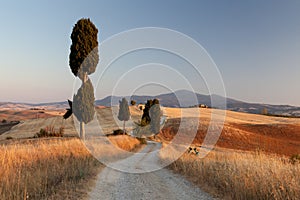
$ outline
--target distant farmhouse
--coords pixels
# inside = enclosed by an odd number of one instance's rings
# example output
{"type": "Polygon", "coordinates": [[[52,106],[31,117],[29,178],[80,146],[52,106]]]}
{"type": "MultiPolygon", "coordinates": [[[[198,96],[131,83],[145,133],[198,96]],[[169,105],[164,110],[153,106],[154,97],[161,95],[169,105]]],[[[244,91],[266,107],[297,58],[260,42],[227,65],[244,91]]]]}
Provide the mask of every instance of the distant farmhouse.
{"type": "Polygon", "coordinates": [[[197,107],[202,108],[208,108],[208,106],[204,104],[199,104],[199,106],[197,107]]]}
{"type": "Polygon", "coordinates": [[[211,108],[205,104],[197,104],[199,105],[190,106],[190,108],[198,108],[196,107],[201,108],[211,108]]]}

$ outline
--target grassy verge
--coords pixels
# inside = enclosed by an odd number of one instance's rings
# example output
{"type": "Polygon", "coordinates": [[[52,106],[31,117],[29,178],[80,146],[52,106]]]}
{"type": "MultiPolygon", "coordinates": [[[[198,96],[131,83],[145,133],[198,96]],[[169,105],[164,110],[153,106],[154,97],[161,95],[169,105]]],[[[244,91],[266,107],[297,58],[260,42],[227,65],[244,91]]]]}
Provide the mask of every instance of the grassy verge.
{"type": "MultiPolygon", "coordinates": [[[[10,144],[1,144],[0,149],[0,199],[17,199],[82,199],[87,195],[90,180],[95,178],[100,169],[104,166],[91,155],[79,139],[75,138],[73,139],[48,139],[44,140],[38,139],[26,142],[23,141],[10,144]]],[[[111,139],[117,145],[122,144],[121,148],[128,150],[132,150],[133,146],[136,149],[136,145],[127,145],[121,141],[125,138],[120,137],[111,139]]],[[[128,144],[131,144],[130,139],[126,138],[128,144]]]]}
{"type": "MultiPolygon", "coordinates": [[[[179,159],[171,164],[169,167],[176,172],[182,174],[205,190],[219,197],[227,199],[300,199],[300,164],[291,164],[288,158],[260,153],[216,152],[211,152],[208,156],[202,159],[190,154],[185,154],[179,159]]],[[[170,155],[166,154],[161,156],[164,159],[170,159],[170,155]]]]}
{"type": "Polygon", "coordinates": [[[116,136],[112,136],[108,137],[110,141],[113,145],[118,147],[126,151],[138,151],[141,147],[142,142],[140,141],[136,138],[131,137],[126,135],[120,135],[116,136]]]}

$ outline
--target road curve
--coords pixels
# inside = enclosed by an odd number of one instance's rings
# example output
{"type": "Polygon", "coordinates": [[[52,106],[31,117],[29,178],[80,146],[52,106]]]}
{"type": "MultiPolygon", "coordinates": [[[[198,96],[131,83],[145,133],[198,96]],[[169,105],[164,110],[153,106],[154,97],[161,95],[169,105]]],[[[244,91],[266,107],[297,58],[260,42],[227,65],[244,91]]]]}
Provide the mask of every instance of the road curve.
{"type": "Polygon", "coordinates": [[[133,155],[125,161],[119,161],[112,164],[113,168],[108,167],[104,168],[98,176],[95,187],[89,194],[89,198],[92,200],[96,200],[101,199],[106,200],[115,199],[120,200],[151,199],[156,199],[171,200],[178,199],[182,200],[187,199],[187,200],[212,199],[208,194],[202,191],[191,183],[179,175],[173,173],[167,169],[161,169],[156,171],[141,173],[150,168],[154,165],[158,165],[153,153],[161,148],[161,143],[148,142],[147,146],[138,154],[133,155]],[[119,165],[123,165],[120,168],[128,167],[133,173],[129,173],[116,170],[119,165]]]}

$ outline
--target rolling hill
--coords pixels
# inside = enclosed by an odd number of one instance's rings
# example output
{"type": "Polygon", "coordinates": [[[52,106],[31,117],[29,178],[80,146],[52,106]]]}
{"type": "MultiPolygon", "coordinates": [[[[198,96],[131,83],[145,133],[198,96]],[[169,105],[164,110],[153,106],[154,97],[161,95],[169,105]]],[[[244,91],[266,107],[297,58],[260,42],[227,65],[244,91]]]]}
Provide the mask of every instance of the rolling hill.
{"type": "MultiPolygon", "coordinates": [[[[138,103],[145,103],[149,99],[155,98],[159,99],[162,106],[169,107],[190,107],[196,104],[204,104],[210,107],[213,107],[221,109],[227,109],[233,111],[243,112],[256,114],[260,114],[265,107],[269,114],[279,115],[294,116],[300,116],[300,107],[293,106],[287,105],[277,105],[254,103],[250,103],[237,100],[230,98],[223,97],[218,95],[206,95],[195,93],[185,90],[180,90],[173,93],[162,94],[154,96],[139,95],[127,96],[126,98],[129,100],[134,100],[138,103]],[[211,99],[215,100],[214,101],[214,105],[211,104],[211,99]],[[224,102],[226,102],[226,107],[223,106],[224,102]],[[177,100],[180,99],[180,102],[177,100]]],[[[96,100],[96,105],[111,106],[118,105],[119,100],[123,97],[117,96],[109,96],[101,100],[96,100]]]]}
{"type": "MultiPolygon", "coordinates": [[[[138,103],[145,103],[148,99],[152,99],[156,98],[160,100],[161,105],[165,107],[171,107],[175,108],[180,107],[191,107],[197,104],[204,104],[210,107],[213,107],[221,109],[227,109],[233,111],[244,112],[249,113],[260,114],[265,107],[269,114],[279,115],[294,116],[300,116],[300,107],[293,106],[287,105],[277,105],[254,103],[250,103],[237,100],[230,98],[223,97],[218,95],[206,95],[200,94],[185,90],[179,90],[173,93],[160,94],[154,96],[146,95],[134,95],[125,97],[129,100],[134,100],[138,103]],[[213,98],[214,105],[211,104],[213,98]],[[224,102],[226,102],[226,106],[224,106],[224,102]]],[[[67,101],[63,102],[45,103],[36,104],[4,102],[0,103],[0,110],[9,109],[21,110],[28,109],[38,109],[57,110],[64,109],[68,107],[67,101]]],[[[122,97],[120,96],[108,96],[104,98],[95,101],[95,106],[104,106],[108,107],[118,105],[122,97]]]]}

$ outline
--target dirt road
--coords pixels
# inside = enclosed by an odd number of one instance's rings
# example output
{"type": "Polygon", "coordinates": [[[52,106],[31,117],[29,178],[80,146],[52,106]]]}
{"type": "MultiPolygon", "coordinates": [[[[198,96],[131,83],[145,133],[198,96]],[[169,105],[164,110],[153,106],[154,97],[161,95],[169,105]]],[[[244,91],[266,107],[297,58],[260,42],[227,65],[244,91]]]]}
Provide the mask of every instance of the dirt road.
{"type": "Polygon", "coordinates": [[[121,161],[116,162],[109,166],[113,168],[107,167],[98,175],[95,187],[89,194],[90,199],[119,199],[123,200],[128,199],[132,200],[139,199],[160,199],[169,200],[179,199],[183,200],[186,199],[190,200],[197,199],[213,199],[206,193],[205,193],[180,176],[166,169],[162,169],[155,171],[152,169],[158,169],[159,167],[157,156],[158,151],[161,147],[161,144],[153,142],[148,142],[148,144],[141,152],[121,161]],[[121,172],[126,171],[128,172],[121,172]],[[146,172],[151,171],[153,172],[146,172]]]}

